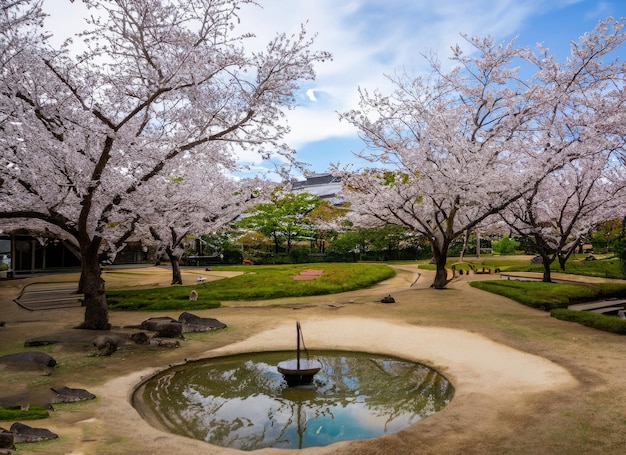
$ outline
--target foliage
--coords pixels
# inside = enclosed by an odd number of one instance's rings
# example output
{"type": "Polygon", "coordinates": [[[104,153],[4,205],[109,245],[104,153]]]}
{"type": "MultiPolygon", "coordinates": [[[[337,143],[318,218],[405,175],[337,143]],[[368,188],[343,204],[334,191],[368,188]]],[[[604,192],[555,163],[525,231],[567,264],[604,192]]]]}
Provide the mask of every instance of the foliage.
{"type": "Polygon", "coordinates": [[[291,277],[310,267],[302,265],[274,266],[247,266],[215,267],[214,270],[240,271],[245,273],[235,277],[195,285],[139,290],[125,290],[109,291],[108,300],[112,310],[194,310],[217,307],[222,300],[253,300],[331,294],[367,287],[394,276],[395,272],[390,266],[379,264],[331,264],[326,263],[315,266],[325,272],[315,280],[303,281],[295,280],[291,277]],[[198,293],[198,300],[194,302],[188,299],[189,294],[194,288],[198,293]]]}
{"type": "Polygon", "coordinates": [[[521,242],[515,241],[517,240],[512,239],[505,235],[500,240],[491,242],[493,252],[497,253],[501,255],[509,255],[514,254],[516,250],[519,246],[521,242]]]}
{"type": "Polygon", "coordinates": [[[275,253],[279,252],[281,243],[286,242],[288,254],[290,252],[294,239],[300,236],[312,236],[312,231],[309,224],[308,215],[312,210],[321,205],[322,201],[318,197],[308,193],[297,193],[285,192],[283,187],[279,187],[273,191],[269,202],[256,205],[237,223],[237,226],[257,231],[273,240],[275,245],[275,253]]]}
{"type": "Polygon", "coordinates": [[[543,281],[551,281],[551,263],[557,259],[561,270],[565,272],[567,261],[579,248],[594,228],[602,222],[621,213],[625,178],[620,177],[621,168],[613,165],[613,159],[610,153],[604,153],[603,147],[611,149],[609,140],[599,144],[592,142],[590,147],[585,144],[578,144],[581,149],[586,150],[585,154],[565,164],[538,182],[522,198],[509,204],[500,214],[505,223],[519,235],[524,237],[530,248],[541,256],[544,269],[543,281]]]}
{"type": "MultiPolygon", "coordinates": [[[[571,56],[561,64],[548,49],[538,46],[536,50],[516,47],[516,42],[500,44],[489,38],[465,37],[471,51],[466,53],[461,45],[452,49],[452,64],[444,66],[434,57],[429,60],[433,72],[420,78],[401,73],[389,78],[394,90],[390,92],[361,90],[359,108],[341,114],[341,118],[357,128],[367,147],[359,156],[372,163],[372,167],[357,171],[347,170],[341,175],[345,185],[344,198],[351,204],[353,221],[362,227],[394,224],[408,228],[429,240],[437,267],[433,287],[444,288],[448,282],[445,264],[451,243],[460,236],[480,226],[514,202],[521,201],[550,174],[575,161],[585,170],[581,157],[618,149],[625,125],[614,114],[620,110],[625,96],[620,88],[624,77],[621,62],[603,58],[625,43],[624,21],[608,19],[573,43],[571,56]]],[[[567,192],[578,182],[563,179],[567,192]]]]}
{"type": "MultiPolygon", "coordinates": [[[[294,163],[293,150],[283,142],[288,131],[283,110],[293,105],[301,83],[315,78],[314,65],[331,57],[327,52],[316,51],[303,26],[295,35],[278,34],[264,47],[259,47],[251,30],[241,30],[237,10],[259,6],[249,0],[178,0],[174,2],[83,0],[87,7],[97,9],[99,14],[88,15],[84,32],[56,47],[45,30],[42,17],[35,12],[31,21],[13,21],[15,14],[25,11],[17,1],[7,6],[0,17],[0,72],[0,146],[2,153],[0,171],[0,219],[9,219],[12,226],[32,229],[67,240],[81,257],[82,273],[80,287],[85,295],[85,318],[82,328],[109,329],[107,304],[97,256],[108,244],[117,247],[133,234],[138,207],[169,206],[166,193],[158,188],[160,182],[177,183],[179,170],[201,160],[227,170],[238,169],[234,153],[247,148],[265,158],[281,155],[284,162],[294,163]],[[74,53],[73,42],[84,44],[84,51],[74,53]]],[[[202,186],[191,189],[198,198],[204,195],[202,186]]]]}
{"type": "Polygon", "coordinates": [[[225,264],[241,264],[244,258],[243,252],[237,248],[229,248],[223,250],[222,255],[223,253],[223,260],[225,264]]]}
{"type": "Polygon", "coordinates": [[[615,250],[615,243],[620,238],[622,231],[622,218],[614,218],[600,223],[593,231],[590,236],[590,241],[594,248],[594,252],[601,253],[615,250]]]}
{"type": "Polygon", "coordinates": [[[619,236],[614,242],[613,246],[620,263],[620,268],[622,273],[622,277],[626,278],[626,216],[622,221],[622,228],[619,236]]]}
{"type": "Polygon", "coordinates": [[[557,319],[561,320],[574,322],[596,329],[618,334],[626,334],[626,320],[619,318],[619,317],[600,314],[588,311],[579,311],[564,309],[553,309],[551,312],[551,316],[557,319]]]}
{"type": "Polygon", "coordinates": [[[31,405],[29,406],[28,410],[22,410],[20,404],[15,406],[0,406],[0,421],[11,421],[34,420],[43,419],[49,417],[49,413],[47,409],[41,406],[31,405]]]}

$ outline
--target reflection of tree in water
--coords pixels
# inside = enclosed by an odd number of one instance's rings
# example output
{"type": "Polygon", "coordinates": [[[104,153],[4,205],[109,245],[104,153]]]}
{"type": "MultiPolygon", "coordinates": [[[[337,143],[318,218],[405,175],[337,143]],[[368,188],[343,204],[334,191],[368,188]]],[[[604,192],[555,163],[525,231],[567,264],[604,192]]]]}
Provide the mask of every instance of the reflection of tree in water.
{"type": "Polygon", "coordinates": [[[322,364],[322,370],[316,375],[312,386],[288,387],[274,365],[285,358],[285,353],[266,353],[253,355],[260,361],[252,361],[249,356],[235,356],[194,363],[168,370],[147,383],[143,396],[146,406],[163,425],[174,432],[222,446],[248,450],[270,447],[296,448],[303,445],[324,445],[343,440],[365,437],[373,437],[397,430],[400,423],[407,426],[439,410],[451,400],[454,390],[445,378],[426,366],[392,358],[356,353],[321,352],[313,354],[322,364]],[[340,439],[330,439],[344,427],[359,424],[358,419],[363,419],[364,425],[377,425],[376,434],[365,436],[341,435],[340,439]],[[346,416],[355,417],[357,422],[346,423],[346,416]],[[310,442],[318,437],[318,442],[310,442]]]}

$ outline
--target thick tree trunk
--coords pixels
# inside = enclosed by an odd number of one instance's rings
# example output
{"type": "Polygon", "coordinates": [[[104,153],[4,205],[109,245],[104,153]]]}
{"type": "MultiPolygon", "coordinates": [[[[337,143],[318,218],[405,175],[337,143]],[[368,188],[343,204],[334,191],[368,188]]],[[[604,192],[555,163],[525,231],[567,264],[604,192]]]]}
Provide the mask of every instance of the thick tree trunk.
{"type": "Polygon", "coordinates": [[[552,261],[549,256],[544,254],[539,254],[542,258],[544,269],[542,282],[551,283],[551,269],[550,269],[552,261]]]}
{"type": "Polygon", "coordinates": [[[105,292],[105,283],[101,275],[101,270],[98,259],[99,241],[92,241],[87,245],[81,245],[81,275],[79,285],[79,291],[84,294],[84,303],[85,309],[84,322],[77,328],[95,330],[110,330],[110,325],[108,319],[108,305],[105,292]]]}
{"type": "Polygon", "coordinates": [[[436,273],[435,278],[431,287],[438,289],[445,289],[449,282],[447,268],[446,270],[447,255],[449,243],[445,243],[441,245],[433,241],[431,243],[433,255],[436,267],[436,273]]]}
{"type": "Polygon", "coordinates": [[[170,262],[172,267],[172,278],[171,285],[175,285],[178,284],[182,285],[182,276],[180,266],[180,257],[174,254],[168,247],[166,250],[170,262]]]}

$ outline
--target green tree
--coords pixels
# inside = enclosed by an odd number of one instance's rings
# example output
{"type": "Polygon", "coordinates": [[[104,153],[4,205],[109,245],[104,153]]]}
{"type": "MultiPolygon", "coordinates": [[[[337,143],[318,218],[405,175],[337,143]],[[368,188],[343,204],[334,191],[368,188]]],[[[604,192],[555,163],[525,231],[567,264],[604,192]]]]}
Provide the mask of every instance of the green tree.
{"type": "Polygon", "coordinates": [[[492,246],[493,252],[497,253],[501,255],[510,255],[515,253],[515,250],[520,246],[520,242],[510,238],[506,235],[499,240],[492,242],[492,246]]]}
{"type": "Polygon", "coordinates": [[[269,203],[263,203],[256,206],[237,225],[243,228],[254,230],[268,237],[274,242],[275,250],[278,254],[282,243],[286,243],[286,251],[290,252],[294,239],[300,236],[311,236],[312,232],[308,216],[310,212],[323,202],[317,197],[308,193],[297,193],[285,192],[284,188],[280,187],[273,191],[269,203]]]}

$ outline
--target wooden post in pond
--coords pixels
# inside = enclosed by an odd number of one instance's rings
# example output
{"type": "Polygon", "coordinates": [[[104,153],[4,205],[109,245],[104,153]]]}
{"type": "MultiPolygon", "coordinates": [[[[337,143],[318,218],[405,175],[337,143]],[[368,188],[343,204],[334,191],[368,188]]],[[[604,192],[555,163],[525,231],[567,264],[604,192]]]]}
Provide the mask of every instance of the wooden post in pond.
{"type": "Polygon", "coordinates": [[[300,370],[300,346],[301,328],[300,323],[298,320],[297,323],[297,369],[300,370]]]}

